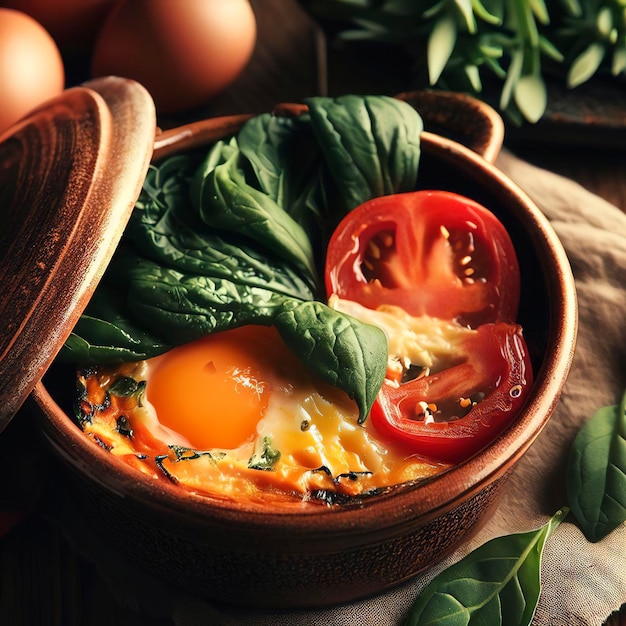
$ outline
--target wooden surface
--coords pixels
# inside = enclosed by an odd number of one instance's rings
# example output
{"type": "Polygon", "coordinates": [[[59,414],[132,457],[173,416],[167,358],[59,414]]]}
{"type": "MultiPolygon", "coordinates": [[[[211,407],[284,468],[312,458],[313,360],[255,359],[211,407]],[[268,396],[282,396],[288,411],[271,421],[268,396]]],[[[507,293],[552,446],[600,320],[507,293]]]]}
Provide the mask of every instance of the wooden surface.
{"type": "MultiPolygon", "coordinates": [[[[102,581],[96,563],[90,563],[71,547],[71,540],[49,519],[55,505],[55,492],[63,486],[57,479],[57,463],[37,438],[32,416],[23,409],[0,437],[0,525],[0,604],[0,625],[117,626],[166,626],[170,621],[140,615],[131,607],[121,606],[102,581]]],[[[184,120],[229,113],[253,113],[267,110],[277,101],[298,100],[311,95],[347,92],[392,93],[412,87],[405,80],[400,62],[391,55],[331,49],[322,46],[319,32],[294,0],[253,0],[259,26],[259,42],[251,63],[239,80],[202,110],[191,112],[184,120]]],[[[569,177],[626,211],[625,153],[614,147],[603,149],[600,129],[593,147],[571,135],[565,145],[524,140],[523,132],[516,131],[514,140],[505,138],[505,145],[531,162],[569,177]]],[[[180,118],[158,121],[163,128],[185,121],[180,118]]]]}

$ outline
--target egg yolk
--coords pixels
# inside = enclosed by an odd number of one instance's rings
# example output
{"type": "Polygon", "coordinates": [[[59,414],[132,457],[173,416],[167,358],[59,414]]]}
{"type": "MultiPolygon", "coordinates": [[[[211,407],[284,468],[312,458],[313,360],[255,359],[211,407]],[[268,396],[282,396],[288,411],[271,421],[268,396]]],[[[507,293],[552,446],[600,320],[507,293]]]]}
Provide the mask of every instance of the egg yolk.
{"type": "Polygon", "coordinates": [[[198,449],[222,448],[233,449],[252,439],[256,432],[256,425],[266,411],[273,381],[272,373],[277,356],[276,345],[279,339],[275,329],[256,326],[246,326],[214,334],[178,347],[159,357],[148,379],[145,398],[154,406],[159,422],[186,438],[191,447],[198,449]]]}

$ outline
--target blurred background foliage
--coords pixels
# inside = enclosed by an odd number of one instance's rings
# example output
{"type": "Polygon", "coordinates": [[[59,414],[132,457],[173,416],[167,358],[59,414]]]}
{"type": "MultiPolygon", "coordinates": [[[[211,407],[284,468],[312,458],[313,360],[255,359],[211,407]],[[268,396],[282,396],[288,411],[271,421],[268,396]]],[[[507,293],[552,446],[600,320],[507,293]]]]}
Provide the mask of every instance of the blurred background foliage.
{"type": "Polygon", "coordinates": [[[545,113],[548,102],[547,80],[561,81],[567,89],[573,89],[597,75],[621,76],[626,68],[626,0],[300,0],[302,5],[319,22],[331,41],[375,41],[398,47],[410,58],[412,88],[435,87],[483,96],[486,83],[497,90],[495,105],[509,120],[518,123],[539,121],[545,113]]]}

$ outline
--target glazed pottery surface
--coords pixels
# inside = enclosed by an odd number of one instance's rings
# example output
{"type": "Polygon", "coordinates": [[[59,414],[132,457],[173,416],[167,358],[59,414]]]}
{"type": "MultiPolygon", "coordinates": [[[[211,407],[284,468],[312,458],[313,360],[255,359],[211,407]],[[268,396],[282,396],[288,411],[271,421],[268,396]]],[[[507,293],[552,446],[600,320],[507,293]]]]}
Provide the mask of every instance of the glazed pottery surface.
{"type": "MultiPolygon", "coordinates": [[[[425,118],[418,188],[444,189],[467,195],[491,209],[507,227],[518,254],[522,279],[520,319],[533,362],[536,380],[527,403],[515,423],[479,455],[431,479],[401,487],[354,505],[330,507],[300,502],[278,508],[263,504],[228,502],[183,491],[172,485],[147,479],[86,439],[69,416],[72,381],[59,384],[60,372],[53,368],[35,387],[30,401],[37,409],[45,438],[63,461],[78,506],[88,518],[95,534],[101,534],[124,554],[181,588],[209,599],[252,606],[291,607],[318,606],[349,601],[391,588],[430,566],[471,536],[485,522],[516,462],[539,435],[553,411],[569,370],[576,334],[576,304],[573,279],[565,253],[546,219],[527,196],[492,165],[502,142],[502,126],[499,118],[483,105],[460,97],[437,106],[430,94],[402,94],[402,98],[419,108],[420,99],[432,113],[425,118]],[[457,142],[438,133],[449,121],[457,142]],[[466,131],[473,119],[476,132],[466,131]]],[[[217,140],[236,131],[248,116],[237,116],[202,121],[156,135],[154,160],[217,140]]],[[[282,110],[296,115],[303,108],[298,105],[281,105],[282,110]]]]}

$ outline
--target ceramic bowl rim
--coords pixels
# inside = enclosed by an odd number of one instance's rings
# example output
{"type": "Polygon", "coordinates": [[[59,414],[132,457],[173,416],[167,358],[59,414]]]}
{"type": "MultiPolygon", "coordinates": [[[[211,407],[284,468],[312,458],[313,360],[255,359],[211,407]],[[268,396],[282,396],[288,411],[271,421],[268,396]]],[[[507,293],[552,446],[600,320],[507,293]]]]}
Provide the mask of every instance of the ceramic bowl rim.
{"type": "MultiPolygon", "coordinates": [[[[200,525],[209,522],[227,525],[232,524],[255,531],[272,529],[301,536],[311,533],[329,532],[337,534],[351,534],[356,537],[373,529],[379,532],[385,528],[391,534],[398,532],[408,523],[421,525],[443,514],[480,491],[488,484],[509,471],[540,433],[554,410],[571,364],[577,331],[577,316],[575,286],[565,251],[548,221],[526,194],[492,164],[469,149],[454,141],[425,131],[423,137],[425,148],[447,153],[465,161],[470,168],[477,168],[508,192],[522,208],[528,229],[532,228],[542,265],[553,264],[560,270],[547,276],[551,302],[550,329],[545,359],[536,377],[529,399],[515,423],[476,456],[430,479],[364,500],[360,506],[331,507],[308,505],[304,511],[301,504],[267,511],[267,505],[249,505],[191,493],[161,481],[154,483],[92,443],[54,401],[42,381],[38,382],[32,394],[46,424],[44,435],[61,456],[93,480],[100,481],[104,487],[134,502],[185,517],[200,525]]],[[[218,123],[214,119],[197,122],[199,128],[208,122],[218,123]]]]}

